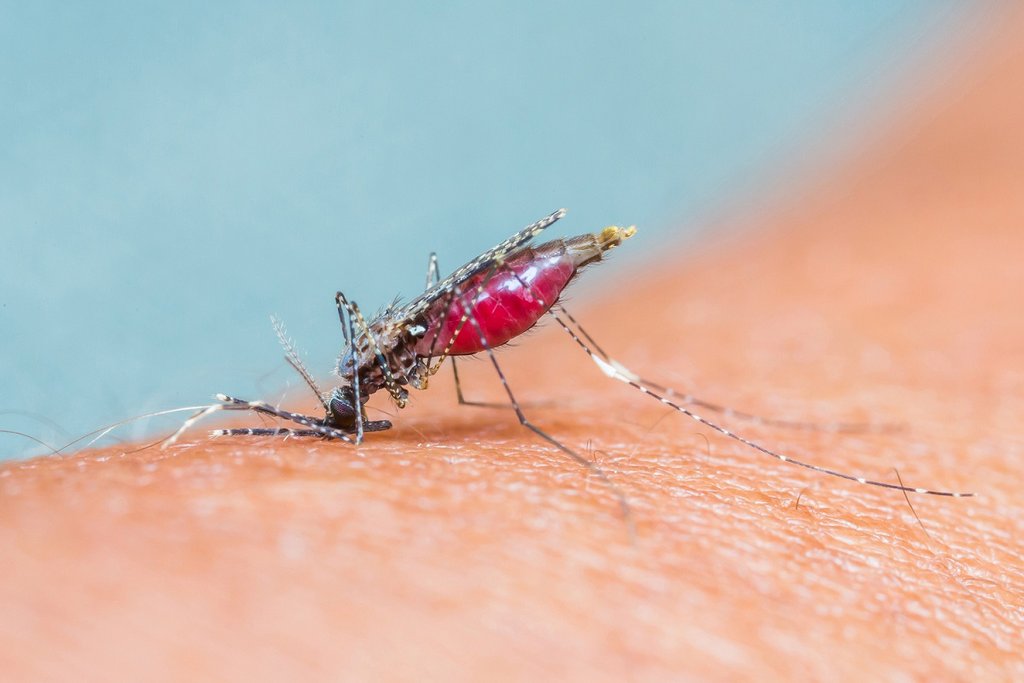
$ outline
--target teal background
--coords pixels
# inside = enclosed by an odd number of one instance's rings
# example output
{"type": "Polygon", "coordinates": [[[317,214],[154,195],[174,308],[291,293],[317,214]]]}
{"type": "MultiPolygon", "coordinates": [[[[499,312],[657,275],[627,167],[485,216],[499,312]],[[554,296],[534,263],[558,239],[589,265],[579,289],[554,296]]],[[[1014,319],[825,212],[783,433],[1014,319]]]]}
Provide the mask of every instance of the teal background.
{"type": "MultiPolygon", "coordinates": [[[[621,260],[635,263],[680,245],[681,225],[694,236],[720,208],[778,187],[800,163],[857,141],[859,115],[888,105],[894,83],[963,18],[951,1],[855,2],[450,3],[352,2],[5,3],[0,14],[0,412],[0,425],[56,442],[114,420],[160,408],[206,402],[217,390],[247,397],[275,396],[292,378],[286,370],[267,316],[282,316],[315,372],[326,377],[341,343],[332,298],[339,287],[369,310],[421,289],[429,250],[438,250],[444,273],[556,207],[569,206],[570,216],[551,232],[570,235],[615,223],[637,223],[643,232],[621,260]]],[[[25,439],[0,434],[0,458],[41,452],[25,439]]],[[[120,432],[130,439],[142,424],[120,432]]]]}

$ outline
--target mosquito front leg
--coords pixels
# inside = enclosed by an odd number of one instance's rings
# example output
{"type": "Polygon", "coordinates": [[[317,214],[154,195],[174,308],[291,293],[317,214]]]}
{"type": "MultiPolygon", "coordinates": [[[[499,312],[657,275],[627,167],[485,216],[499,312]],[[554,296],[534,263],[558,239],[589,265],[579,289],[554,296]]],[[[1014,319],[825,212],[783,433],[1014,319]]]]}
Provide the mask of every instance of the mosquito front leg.
{"type": "MultiPolygon", "coordinates": [[[[216,398],[221,402],[208,407],[186,420],[176,432],[162,444],[161,448],[166,449],[172,445],[189,429],[199,421],[217,412],[224,411],[250,411],[269,415],[275,417],[292,421],[305,427],[307,431],[323,437],[337,439],[350,443],[354,443],[346,432],[324,425],[322,420],[301,414],[290,412],[276,407],[262,401],[248,401],[228,396],[224,394],[217,394],[216,398]]],[[[241,430],[238,434],[248,434],[248,430],[241,430]]]]}
{"type": "Polygon", "coordinates": [[[493,402],[475,401],[467,400],[462,391],[460,378],[454,358],[452,358],[452,367],[458,403],[463,406],[499,409],[513,409],[515,406],[509,403],[493,402]]]}
{"type": "Polygon", "coordinates": [[[352,379],[351,384],[354,398],[353,405],[355,424],[355,441],[357,445],[363,442],[364,430],[364,423],[361,399],[358,359],[355,340],[355,333],[353,321],[354,316],[353,307],[347,300],[342,292],[338,291],[335,298],[339,320],[345,340],[349,346],[349,352],[353,361],[352,379]]]}
{"type": "Polygon", "coordinates": [[[307,429],[299,430],[288,428],[229,428],[214,430],[211,433],[212,436],[274,436],[297,437],[307,437],[320,436],[320,433],[315,430],[307,429]]]}

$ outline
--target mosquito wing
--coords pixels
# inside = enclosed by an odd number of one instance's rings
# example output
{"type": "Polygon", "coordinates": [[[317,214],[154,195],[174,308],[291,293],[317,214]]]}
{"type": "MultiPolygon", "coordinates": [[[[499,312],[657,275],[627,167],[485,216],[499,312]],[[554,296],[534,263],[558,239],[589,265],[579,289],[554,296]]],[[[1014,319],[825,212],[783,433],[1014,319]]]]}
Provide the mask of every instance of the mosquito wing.
{"type": "Polygon", "coordinates": [[[566,209],[563,208],[526,227],[511,237],[454,271],[449,277],[427,289],[424,293],[399,310],[393,312],[397,319],[412,319],[426,311],[434,302],[475,274],[491,266],[497,258],[508,255],[526,244],[547,228],[566,214],[566,209]]]}

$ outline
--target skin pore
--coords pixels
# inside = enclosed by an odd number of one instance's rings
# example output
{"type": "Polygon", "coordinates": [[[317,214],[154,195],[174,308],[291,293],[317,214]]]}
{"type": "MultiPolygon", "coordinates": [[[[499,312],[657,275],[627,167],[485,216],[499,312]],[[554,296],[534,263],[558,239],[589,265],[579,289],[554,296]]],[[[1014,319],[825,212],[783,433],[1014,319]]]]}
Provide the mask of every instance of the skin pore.
{"type": "MultiPolygon", "coordinates": [[[[1020,474],[1024,445],[1024,318],[1020,314],[1024,244],[1024,98],[1024,13],[1003,18],[972,65],[840,172],[766,219],[743,217],[744,231],[695,248],[688,245],[641,273],[630,244],[582,278],[587,290],[570,309],[609,353],[639,373],[702,398],[775,417],[900,423],[899,433],[842,435],[768,428],[696,411],[776,451],[856,475],[911,485],[977,492],[977,499],[910,496],[926,535],[900,493],[857,485],[774,461],[704,428],[605,375],[551,322],[498,356],[528,416],[552,435],[596,460],[629,498],[638,530],[632,543],[613,495],[604,484],[516,423],[511,411],[457,406],[450,371],[443,371],[394,418],[395,430],[370,435],[361,447],[311,440],[207,439],[200,428],[167,451],[115,447],[0,466],[0,605],[0,667],[11,680],[40,679],[444,679],[871,679],[904,677],[991,680],[1021,677],[1024,618],[1024,477],[1020,474]]],[[[467,399],[499,402],[504,398],[488,361],[459,364],[467,399]]],[[[256,416],[243,414],[230,424],[261,426],[256,416]]]]}

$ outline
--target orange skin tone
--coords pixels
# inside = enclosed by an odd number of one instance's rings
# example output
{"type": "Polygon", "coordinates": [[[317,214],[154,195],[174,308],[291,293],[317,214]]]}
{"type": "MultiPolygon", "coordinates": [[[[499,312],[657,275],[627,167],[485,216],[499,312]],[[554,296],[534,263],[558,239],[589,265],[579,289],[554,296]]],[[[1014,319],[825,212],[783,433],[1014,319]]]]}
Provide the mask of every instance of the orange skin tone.
{"type": "MultiPolygon", "coordinates": [[[[206,439],[200,429],[168,451],[115,447],[0,466],[0,668],[7,680],[204,679],[638,679],[864,680],[896,677],[995,681],[1024,676],[1024,459],[1024,318],[1022,314],[1024,227],[1024,12],[1000,18],[971,63],[848,166],[767,220],[741,216],[739,238],[717,237],[641,273],[632,241],[583,278],[574,312],[608,351],[634,370],[708,399],[775,416],[893,421],[909,425],[903,434],[845,436],[778,430],[731,422],[727,426],[785,453],[857,474],[917,485],[979,492],[972,500],[911,496],[927,537],[900,494],[825,477],[774,461],[706,430],[603,375],[554,324],[499,355],[522,402],[555,401],[526,413],[554,436],[594,457],[631,499],[638,535],[631,544],[613,497],[598,480],[519,426],[508,411],[456,406],[448,371],[438,374],[428,394],[416,394],[391,431],[371,435],[361,448],[312,440],[206,439]]],[[[461,365],[468,399],[502,400],[488,362],[461,365]]],[[[254,415],[230,424],[260,426],[254,415]]]]}

